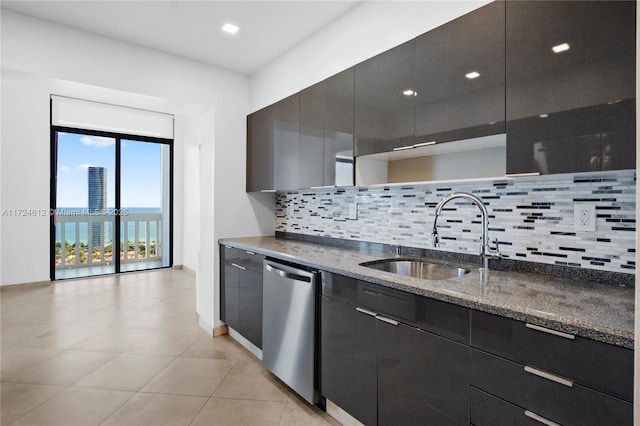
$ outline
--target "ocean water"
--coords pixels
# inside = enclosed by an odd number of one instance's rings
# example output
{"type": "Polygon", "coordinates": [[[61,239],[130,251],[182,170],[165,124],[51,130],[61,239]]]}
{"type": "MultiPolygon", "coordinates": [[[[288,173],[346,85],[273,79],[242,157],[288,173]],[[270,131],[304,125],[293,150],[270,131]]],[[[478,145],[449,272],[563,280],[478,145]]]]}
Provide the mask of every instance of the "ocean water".
{"type": "MultiPolygon", "coordinates": [[[[125,207],[121,210],[126,211],[130,214],[139,213],[160,213],[162,208],[140,207],[125,207]]],[[[87,208],[70,208],[66,207],[57,209],[58,214],[74,215],[75,214],[79,215],[87,210],[87,208]]],[[[67,224],[65,231],[65,238],[68,243],[73,244],[76,239],[74,224],[67,224]]],[[[79,227],[79,239],[81,243],[88,244],[88,223],[81,223],[79,227]]],[[[161,230],[156,229],[155,223],[151,222],[149,226],[149,242],[157,240],[157,235],[161,230]]],[[[129,241],[133,241],[133,237],[135,232],[135,223],[131,222],[126,225],[128,225],[127,236],[129,241]]],[[[113,241],[113,221],[107,224],[107,243],[113,241]]],[[[146,229],[141,226],[139,230],[139,240],[146,241],[146,229]]],[[[61,225],[58,225],[56,231],[56,243],[61,242],[61,225]]],[[[107,209],[113,211],[113,207],[107,209]]],[[[121,233],[121,239],[124,237],[121,233]]]]}

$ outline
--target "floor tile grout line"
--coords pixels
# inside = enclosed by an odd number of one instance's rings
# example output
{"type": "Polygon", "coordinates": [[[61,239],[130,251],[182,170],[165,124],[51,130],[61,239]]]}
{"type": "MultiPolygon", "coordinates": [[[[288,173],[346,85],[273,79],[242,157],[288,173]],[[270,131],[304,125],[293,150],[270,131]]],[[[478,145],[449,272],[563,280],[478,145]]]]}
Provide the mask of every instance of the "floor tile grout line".
{"type": "MultiPolygon", "coordinates": [[[[57,392],[54,394],[49,398],[44,401],[23,414],[19,417],[15,419],[8,425],[6,426],[10,426],[15,423],[20,419],[39,407],[47,402],[52,399],[59,394],[65,392],[67,388],[58,386],[60,388],[61,388],[59,392],[57,392]]],[[[49,385],[38,385],[28,384],[26,385],[37,386],[51,386],[49,385]]],[[[22,384],[24,383],[19,383],[22,384]]]]}

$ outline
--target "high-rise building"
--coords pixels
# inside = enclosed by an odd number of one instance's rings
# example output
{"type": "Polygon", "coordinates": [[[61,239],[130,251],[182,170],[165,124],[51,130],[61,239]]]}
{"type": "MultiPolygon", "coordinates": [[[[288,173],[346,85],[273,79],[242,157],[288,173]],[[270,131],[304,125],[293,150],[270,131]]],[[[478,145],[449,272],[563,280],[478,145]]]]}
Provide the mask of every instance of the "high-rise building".
{"type": "MultiPolygon", "coordinates": [[[[88,167],[88,206],[89,210],[92,214],[96,214],[96,212],[107,208],[107,170],[103,167],[88,167]]],[[[102,222],[91,222],[92,236],[92,245],[102,247],[107,240],[108,232],[107,226],[102,222]]]]}

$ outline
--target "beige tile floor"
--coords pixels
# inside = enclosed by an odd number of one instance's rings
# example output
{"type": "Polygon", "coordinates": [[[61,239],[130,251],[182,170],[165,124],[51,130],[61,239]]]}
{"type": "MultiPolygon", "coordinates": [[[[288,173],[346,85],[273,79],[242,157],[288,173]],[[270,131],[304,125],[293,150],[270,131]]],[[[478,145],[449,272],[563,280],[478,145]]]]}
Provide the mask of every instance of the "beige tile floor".
{"type": "Polygon", "coordinates": [[[253,355],[227,336],[212,338],[199,328],[195,305],[195,277],[186,271],[161,270],[104,277],[61,281],[44,288],[14,289],[0,292],[1,312],[0,329],[1,405],[0,425],[90,426],[95,425],[130,426],[143,425],[338,425],[331,417],[301,400],[267,370],[253,355]]]}

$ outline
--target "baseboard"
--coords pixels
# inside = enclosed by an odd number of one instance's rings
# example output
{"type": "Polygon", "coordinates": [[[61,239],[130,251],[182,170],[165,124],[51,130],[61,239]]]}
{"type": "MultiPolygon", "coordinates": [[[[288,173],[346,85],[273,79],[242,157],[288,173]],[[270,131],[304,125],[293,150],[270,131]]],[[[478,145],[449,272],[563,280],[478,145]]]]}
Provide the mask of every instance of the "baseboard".
{"type": "Polygon", "coordinates": [[[227,325],[222,325],[224,326],[215,327],[213,330],[213,337],[215,337],[223,335],[227,335],[229,330],[227,325]]]}
{"type": "Polygon", "coordinates": [[[231,337],[248,350],[252,353],[261,361],[263,356],[261,349],[260,349],[234,330],[228,326],[228,332],[230,337],[231,337]]]}
{"type": "Polygon", "coordinates": [[[326,402],[326,411],[328,415],[329,415],[344,426],[365,426],[341,408],[331,401],[327,399],[326,402]]]}
{"type": "Polygon", "coordinates": [[[198,323],[199,325],[208,335],[213,336],[214,334],[214,327],[205,320],[204,320],[202,316],[199,316],[198,323]]]}
{"type": "Polygon", "coordinates": [[[184,266],[182,265],[173,265],[172,269],[173,268],[175,270],[182,270],[184,266]]]}
{"type": "Polygon", "coordinates": [[[0,286],[0,292],[13,291],[18,291],[39,288],[46,287],[51,285],[53,283],[49,280],[47,281],[43,281],[23,283],[12,284],[4,285],[0,286]]]}

